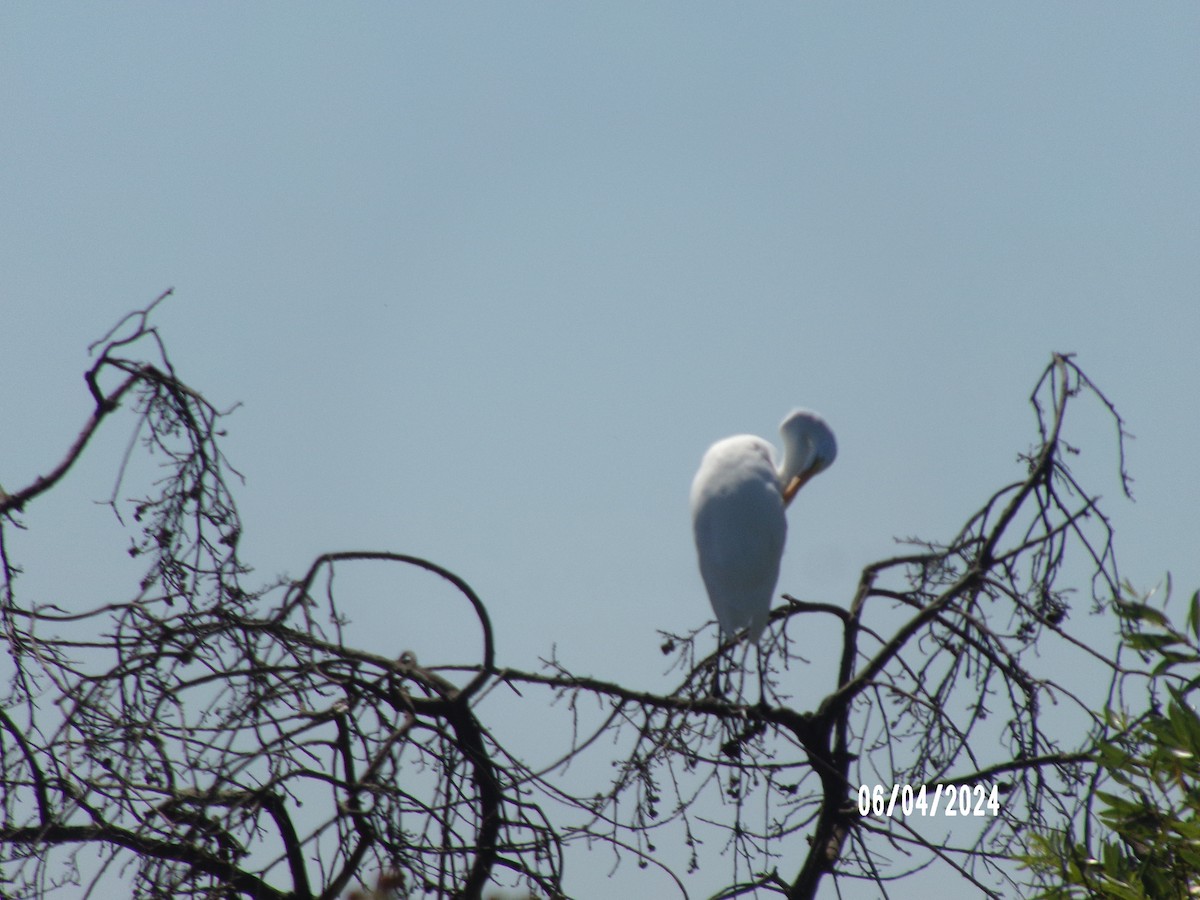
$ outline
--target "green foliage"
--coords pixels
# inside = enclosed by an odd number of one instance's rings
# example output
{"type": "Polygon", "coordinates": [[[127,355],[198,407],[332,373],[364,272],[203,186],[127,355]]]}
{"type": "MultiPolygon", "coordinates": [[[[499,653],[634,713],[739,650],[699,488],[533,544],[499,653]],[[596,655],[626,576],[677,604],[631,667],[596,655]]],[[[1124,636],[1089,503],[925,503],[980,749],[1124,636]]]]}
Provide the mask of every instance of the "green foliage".
{"type": "Polygon", "coordinates": [[[1146,666],[1150,708],[1133,721],[1111,710],[1106,714],[1114,736],[1099,746],[1095,754],[1099,777],[1094,792],[1094,819],[1084,824],[1085,836],[1047,830],[1033,835],[1025,861],[1040,883],[1044,900],[1095,897],[1117,900],[1167,900],[1200,897],[1200,717],[1193,706],[1200,673],[1200,590],[1191,596],[1183,630],[1179,630],[1164,610],[1151,605],[1128,587],[1114,605],[1125,631],[1124,647],[1134,652],[1146,666]]]}

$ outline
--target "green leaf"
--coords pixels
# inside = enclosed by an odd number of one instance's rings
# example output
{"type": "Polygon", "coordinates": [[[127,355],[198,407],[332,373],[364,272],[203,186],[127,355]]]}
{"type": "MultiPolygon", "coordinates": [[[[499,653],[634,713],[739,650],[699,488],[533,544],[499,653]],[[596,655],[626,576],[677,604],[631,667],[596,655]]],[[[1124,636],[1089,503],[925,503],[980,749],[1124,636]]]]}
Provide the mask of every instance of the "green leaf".
{"type": "Polygon", "coordinates": [[[1180,643],[1179,639],[1169,634],[1157,634],[1138,633],[1127,636],[1126,645],[1132,650],[1157,651],[1164,647],[1180,643]]]}
{"type": "Polygon", "coordinates": [[[1169,627],[1169,618],[1161,611],[1141,602],[1124,601],[1118,600],[1116,605],[1119,613],[1125,618],[1136,621],[1148,622],[1154,625],[1165,628],[1169,627]]]}

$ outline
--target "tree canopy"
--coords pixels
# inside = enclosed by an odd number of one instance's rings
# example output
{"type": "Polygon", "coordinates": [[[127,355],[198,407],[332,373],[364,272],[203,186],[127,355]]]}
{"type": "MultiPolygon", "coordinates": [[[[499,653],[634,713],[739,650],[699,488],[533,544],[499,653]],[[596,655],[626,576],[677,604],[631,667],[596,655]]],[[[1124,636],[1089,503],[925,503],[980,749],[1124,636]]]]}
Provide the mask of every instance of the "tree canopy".
{"type": "Polygon", "coordinates": [[[1067,410],[1090,401],[1111,417],[1121,483],[1128,492],[1123,419],[1070,355],[1055,354],[1029,396],[1035,424],[1017,477],[970,506],[957,533],[945,540],[909,540],[900,554],[865,565],[853,597],[803,600],[785,594],[763,637],[766,695],[750,704],[736,640],[717,647],[713,624],[661,638],[671,689],[653,693],[572,671],[569,659],[519,667],[500,663],[486,602],[462,578],[432,560],[381,549],[322,553],[296,577],[250,585],[235,494],[240,477],[221,449],[227,415],[175,371],[152,314],[164,295],[98,340],[84,380],[94,408],[75,439],[45,475],[0,496],[0,617],[11,671],[0,714],[0,764],[5,788],[0,816],[0,892],[36,897],[116,877],[139,897],[337,898],[370,886],[390,895],[484,897],[512,888],[537,897],[595,896],[596,887],[571,880],[574,847],[605,848],[616,864],[656,870],[691,897],[698,871],[722,886],[714,896],[815,897],[821,884],[867,882],[885,896],[895,881],[929,869],[983,896],[1018,895],[1062,880],[1046,853],[1085,871],[1079,836],[1103,825],[1117,749],[1148,734],[1198,734],[1179,680],[1167,709],[1148,719],[1142,706],[1176,668],[1153,669],[1146,660],[1177,645],[1161,635],[1166,621],[1121,584],[1110,522],[1092,490],[1072,474],[1067,410]],[[81,458],[97,431],[121,424],[134,430],[108,505],[145,573],[124,598],[73,610],[25,593],[8,535],[81,458]],[[352,647],[342,630],[354,600],[341,589],[337,573],[368,566],[417,567],[447,582],[476,623],[456,659],[431,660],[402,641],[390,657],[352,647]],[[806,668],[795,638],[818,624],[837,634],[837,671],[806,673],[826,688],[812,709],[798,709],[783,674],[806,668]],[[503,719],[488,720],[502,702],[527,705],[571,745],[560,758],[536,759],[510,749],[503,719]],[[711,690],[718,665],[736,673],[731,693],[711,690]],[[130,495],[131,472],[156,471],[147,491],[130,495]],[[1112,642],[1097,646],[1095,621],[1104,622],[1112,642]]]}

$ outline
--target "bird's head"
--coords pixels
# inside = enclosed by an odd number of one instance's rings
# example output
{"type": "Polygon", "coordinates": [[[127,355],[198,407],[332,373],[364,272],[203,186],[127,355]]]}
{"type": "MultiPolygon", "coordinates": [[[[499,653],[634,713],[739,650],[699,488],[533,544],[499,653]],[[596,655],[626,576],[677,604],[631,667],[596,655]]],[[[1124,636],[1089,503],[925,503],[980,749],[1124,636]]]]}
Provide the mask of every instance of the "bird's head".
{"type": "Polygon", "coordinates": [[[837,446],[834,434],[822,417],[816,413],[805,409],[795,409],[785,417],[780,427],[784,448],[783,466],[780,470],[780,483],[785,504],[789,503],[804,484],[812,477],[830,466],[836,458],[837,446]]]}

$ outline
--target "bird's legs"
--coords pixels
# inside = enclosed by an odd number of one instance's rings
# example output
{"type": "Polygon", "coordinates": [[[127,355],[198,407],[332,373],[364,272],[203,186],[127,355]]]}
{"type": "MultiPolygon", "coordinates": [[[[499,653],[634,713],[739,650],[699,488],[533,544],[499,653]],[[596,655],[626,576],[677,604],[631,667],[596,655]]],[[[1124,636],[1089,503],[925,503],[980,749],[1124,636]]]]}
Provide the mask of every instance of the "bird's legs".
{"type": "Polygon", "coordinates": [[[740,699],[744,690],[744,681],[745,667],[749,651],[748,640],[744,632],[740,632],[732,638],[726,637],[723,632],[719,632],[719,642],[714,667],[711,694],[715,699],[723,699],[734,693],[733,676],[735,665],[732,659],[735,645],[744,640],[748,641],[742,650],[741,671],[743,677],[738,690],[736,699],[740,699]],[[725,675],[724,686],[721,679],[723,664],[727,665],[725,675]]]}
{"type": "Polygon", "coordinates": [[[723,698],[723,693],[720,682],[722,654],[718,653],[714,661],[713,674],[711,689],[711,696],[715,699],[723,698]]]}
{"type": "Polygon", "coordinates": [[[755,647],[760,693],[758,706],[763,707],[767,707],[766,680],[766,676],[764,668],[764,658],[761,643],[756,641],[755,647]]]}
{"type": "MultiPolygon", "coordinates": [[[[733,692],[734,687],[732,682],[734,666],[731,658],[727,661],[725,652],[730,641],[721,641],[714,663],[711,687],[711,697],[719,699],[723,699],[733,692]],[[728,663],[724,684],[722,686],[722,665],[728,663]]],[[[767,706],[767,691],[764,653],[760,642],[753,642],[756,658],[759,689],[758,706],[763,707],[767,706]]],[[[742,651],[740,666],[742,677],[736,699],[744,703],[746,665],[749,656],[751,641],[748,635],[741,633],[738,638],[745,641],[742,651]]],[[[729,646],[731,656],[733,648],[729,646]]]]}
{"type": "MultiPolygon", "coordinates": [[[[722,665],[725,654],[724,652],[727,639],[723,631],[718,628],[718,645],[713,664],[713,672],[711,690],[712,699],[724,699],[725,691],[721,683],[722,665]]],[[[727,678],[726,688],[729,687],[727,678]]]]}

